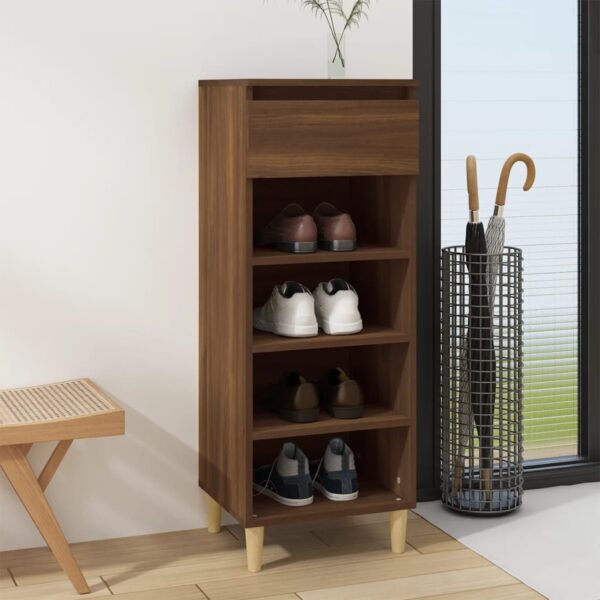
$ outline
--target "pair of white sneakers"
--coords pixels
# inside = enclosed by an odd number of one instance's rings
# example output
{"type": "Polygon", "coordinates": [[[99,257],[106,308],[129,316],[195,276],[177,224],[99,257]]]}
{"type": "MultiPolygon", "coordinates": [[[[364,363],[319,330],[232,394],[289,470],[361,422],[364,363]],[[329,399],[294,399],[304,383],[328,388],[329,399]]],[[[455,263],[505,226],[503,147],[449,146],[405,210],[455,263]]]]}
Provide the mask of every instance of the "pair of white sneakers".
{"type": "Polygon", "coordinates": [[[317,335],[319,327],[328,335],[343,335],[356,333],[362,330],[362,320],[358,307],[358,296],[354,288],[344,280],[336,278],[326,282],[320,282],[312,294],[308,288],[298,282],[288,281],[275,286],[269,299],[264,305],[254,309],[253,318],[253,328],[289,337],[308,337],[317,335]]]}

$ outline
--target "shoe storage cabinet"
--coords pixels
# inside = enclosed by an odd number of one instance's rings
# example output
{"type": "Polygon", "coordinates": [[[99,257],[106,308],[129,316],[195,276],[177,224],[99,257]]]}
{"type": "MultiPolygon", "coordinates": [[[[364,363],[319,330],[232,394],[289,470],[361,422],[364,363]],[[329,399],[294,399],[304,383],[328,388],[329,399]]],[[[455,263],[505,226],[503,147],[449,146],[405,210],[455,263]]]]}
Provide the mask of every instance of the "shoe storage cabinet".
{"type": "Polygon", "coordinates": [[[210,531],[220,531],[221,508],[230,513],[246,528],[249,571],[260,571],[264,526],[367,513],[390,512],[391,542],[393,552],[403,552],[407,509],[416,506],[416,176],[418,172],[418,106],[414,81],[378,80],[233,80],[200,82],[200,374],[199,483],[206,495],[210,531]],[[294,279],[313,289],[317,283],[338,276],[351,282],[358,291],[364,330],[354,335],[289,338],[252,330],[252,308],[265,302],[275,284],[294,279]],[[284,441],[295,441],[311,459],[320,458],[331,436],[343,437],[355,453],[360,497],[349,502],[332,502],[316,492],[312,505],[289,508],[251,490],[254,467],[272,462],[284,441]],[[323,411],[315,423],[294,423],[283,420],[265,406],[265,390],[287,371],[296,370],[315,382],[326,369],[340,366],[362,385],[366,406],[362,419],[336,420],[323,411]],[[358,246],[355,251],[293,254],[253,246],[254,235],[288,203],[297,201],[310,213],[320,201],[329,201],[352,216],[357,228],[358,246]]]}

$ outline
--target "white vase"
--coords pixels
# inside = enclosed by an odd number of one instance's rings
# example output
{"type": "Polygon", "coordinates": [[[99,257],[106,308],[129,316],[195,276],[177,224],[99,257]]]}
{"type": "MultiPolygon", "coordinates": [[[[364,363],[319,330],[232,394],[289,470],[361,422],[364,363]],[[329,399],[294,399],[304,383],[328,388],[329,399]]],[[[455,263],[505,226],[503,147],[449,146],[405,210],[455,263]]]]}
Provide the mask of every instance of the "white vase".
{"type": "Polygon", "coordinates": [[[328,72],[328,76],[330,79],[341,78],[345,78],[346,66],[345,39],[343,39],[339,45],[339,51],[333,36],[329,33],[328,38],[327,52],[328,72]]]}

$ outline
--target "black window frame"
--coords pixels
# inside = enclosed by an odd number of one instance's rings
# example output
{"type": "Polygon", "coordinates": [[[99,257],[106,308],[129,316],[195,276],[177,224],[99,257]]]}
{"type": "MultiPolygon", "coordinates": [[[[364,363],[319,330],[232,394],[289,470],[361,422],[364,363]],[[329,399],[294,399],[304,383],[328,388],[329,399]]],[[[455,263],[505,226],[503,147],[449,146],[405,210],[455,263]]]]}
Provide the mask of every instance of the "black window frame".
{"type": "MultiPolygon", "coordinates": [[[[580,49],[579,54],[580,88],[579,127],[580,163],[579,167],[580,239],[580,268],[579,279],[580,305],[579,458],[551,459],[529,463],[525,467],[525,489],[531,489],[596,481],[600,481],[600,2],[596,0],[579,0],[580,49]]],[[[441,75],[441,0],[413,0],[413,47],[414,77],[420,81],[419,96],[421,111],[420,175],[418,181],[418,295],[419,299],[418,330],[418,497],[421,501],[439,498],[439,269],[441,217],[440,91],[441,75]]]]}

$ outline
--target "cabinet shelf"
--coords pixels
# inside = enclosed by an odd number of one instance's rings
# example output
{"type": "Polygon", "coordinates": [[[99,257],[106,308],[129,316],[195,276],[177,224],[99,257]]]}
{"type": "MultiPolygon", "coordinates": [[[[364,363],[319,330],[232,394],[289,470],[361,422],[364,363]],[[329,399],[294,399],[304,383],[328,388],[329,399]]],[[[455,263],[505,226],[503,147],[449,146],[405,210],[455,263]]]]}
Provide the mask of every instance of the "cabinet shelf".
{"type": "Polygon", "coordinates": [[[359,246],[356,250],[348,252],[338,252],[319,250],[313,253],[298,254],[282,252],[277,250],[265,248],[255,248],[253,254],[253,266],[287,265],[317,263],[330,263],[409,259],[410,253],[405,249],[389,246],[382,246],[365,244],[359,246]]]}
{"type": "Polygon", "coordinates": [[[253,500],[253,513],[250,526],[259,526],[279,524],[290,524],[297,521],[301,522],[324,517],[332,518],[369,513],[373,513],[400,510],[413,507],[414,502],[399,497],[393,492],[375,481],[359,479],[359,495],[357,499],[345,502],[335,502],[327,499],[318,492],[315,492],[313,503],[307,506],[299,507],[289,507],[278,503],[266,496],[262,495],[255,496],[253,500]]]}
{"type": "Polygon", "coordinates": [[[307,423],[296,423],[283,420],[275,412],[259,411],[254,414],[253,440],[278,439],[323,434],[332,434],[344,432],[379,429],[394,428],[410,425],[412,421],[409,417],[390,410],[388,406],[378,405],[366,405],[363,417],[356,419],[335,419],[323,410],[318,421],[307,423]]]}
{"type": "Polygon", "coordinates": [[[301,338],[284,337],[265,332],[254,330],[252,349],[254,354],[269,352],[318,349],[322,348],[351,347],[386,344],[405,343],[410,340],[410,336],[393,328],[374,325],[364,326],[361,332],[349,335],[327,335],[320,331],[317,336],[301,338]]]}

